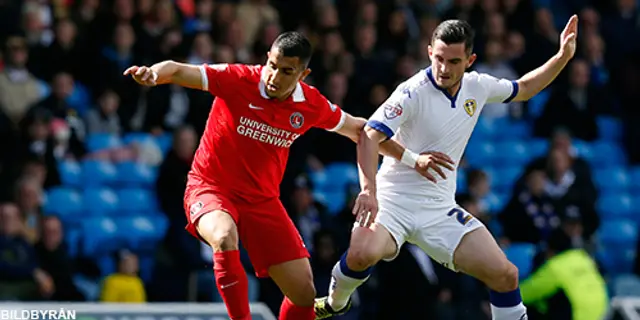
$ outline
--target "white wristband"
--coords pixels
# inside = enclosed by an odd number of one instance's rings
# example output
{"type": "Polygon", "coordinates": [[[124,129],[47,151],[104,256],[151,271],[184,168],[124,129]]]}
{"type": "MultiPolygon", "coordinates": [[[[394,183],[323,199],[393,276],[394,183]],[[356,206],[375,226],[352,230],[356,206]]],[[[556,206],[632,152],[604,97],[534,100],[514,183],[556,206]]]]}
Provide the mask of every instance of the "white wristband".
{"type": "Polygon", "coordinates": [[[419,155],[405,148],[405,150],[402,155],[401,162],[406,165],[412,168],[415,168],[419,155]]]}

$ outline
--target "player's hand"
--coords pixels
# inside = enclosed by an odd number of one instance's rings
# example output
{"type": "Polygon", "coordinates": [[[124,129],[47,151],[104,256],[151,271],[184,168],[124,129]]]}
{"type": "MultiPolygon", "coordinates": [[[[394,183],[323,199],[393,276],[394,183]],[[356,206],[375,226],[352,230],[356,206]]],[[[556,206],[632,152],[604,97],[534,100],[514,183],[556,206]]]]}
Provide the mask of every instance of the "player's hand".
{"type": "Polygon", "coordinates": [[[157,85],[156,80],[157,82],[158,74],[148,67],[144,66],[138,67],[140,66],[131,66],[122,74],[126,76],[131,75],[132,77],[138,84],[146,86],[153,86],[157,85]]]}
{"type": "Polygon", "coordinates": [[[367,190],[362,190],[359,194],[356,199],[352,212],[356,217],[357,223],[362,227],[368,227],[374,222],[378,212],[378,203],[376,198],[375,193],[367,190]]]}
{"type": "Polygon", "coordinates": [[[576,50],[577,43],[578,21],[578,15],[573,15],[570,19],[562,32],[560,36],[560,56],[564,58],[569,59],[573,58],[576,50]]]}
{"type": "Polygon", "coordinates": [[[437,182],[436,177],[428,170],[431,169],[444,179],[446,179],[446,175],[443,169],[444,168],[450,171],[456,170],[454,169],[455,162],[447,155],[440,152],[431,151],[429,152],[425,152],[420,154],[416,163],[415,169],[423,176],[429,180],[435,183],[437,182]]]}
{"type": "Polygon", "coordinates": [[[44,271],[40,269],[36,269],[34,272],[34,278],[39,288],[40,293],[45,297],[49,297],[53,294],[55,290],[55,286],[53,281],[50,275],[44,271]]]}

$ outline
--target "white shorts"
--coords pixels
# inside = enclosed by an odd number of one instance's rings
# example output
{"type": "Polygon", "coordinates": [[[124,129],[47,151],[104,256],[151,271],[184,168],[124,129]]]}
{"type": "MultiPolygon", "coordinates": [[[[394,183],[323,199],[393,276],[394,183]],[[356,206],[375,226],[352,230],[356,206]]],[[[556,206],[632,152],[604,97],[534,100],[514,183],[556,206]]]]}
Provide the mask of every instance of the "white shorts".
{"type": "Polygon", "coordinates": [[[404,241],[417,245],[434,260],[453,271],[457,271],[453,263],[454,253],[464,235],[480,227],[484,227],[483,223],[456,204],[446,205],[435,203],[422,198],[403,196],[393,196],[378,194],[379,210],[375,222],[388,230],[397,244],[397,251],[392,258],[383,259],[389,261],[395,260],[404,241]]]}

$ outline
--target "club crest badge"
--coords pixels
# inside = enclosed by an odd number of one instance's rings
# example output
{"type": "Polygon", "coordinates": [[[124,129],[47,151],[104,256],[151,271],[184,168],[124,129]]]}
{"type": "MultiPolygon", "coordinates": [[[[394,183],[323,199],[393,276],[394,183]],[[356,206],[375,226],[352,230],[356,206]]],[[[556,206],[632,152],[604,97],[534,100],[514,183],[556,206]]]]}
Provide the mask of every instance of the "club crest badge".
{"type": "Polygon", "coordinates": [[[303,115],[299,112],[294,112],[290,117],[290,122],[291,126],[295,129],[298,129],[302,127],[304,123],[304,119],[303,115]]]}

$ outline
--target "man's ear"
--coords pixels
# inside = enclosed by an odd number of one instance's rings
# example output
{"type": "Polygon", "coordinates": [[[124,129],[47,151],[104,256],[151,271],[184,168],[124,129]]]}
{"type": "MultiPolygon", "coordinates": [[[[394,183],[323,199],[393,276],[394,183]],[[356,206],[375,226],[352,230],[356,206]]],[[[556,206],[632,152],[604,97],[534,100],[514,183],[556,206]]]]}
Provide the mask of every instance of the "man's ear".
{"type": "Polygon", "coordinates": [[[302,73],[300,77],[300,81],[304,81],[305,78],[310,74],[312,70],[310,68],[306,68],[302,73]]]}
{"type": "Polygon", "coordinates": [[[476,60],[477,59],[477,55],[474,53],[472,53],[469,58],[469,59],[468,63],[467,68],[470,68],[476,60]]]}

